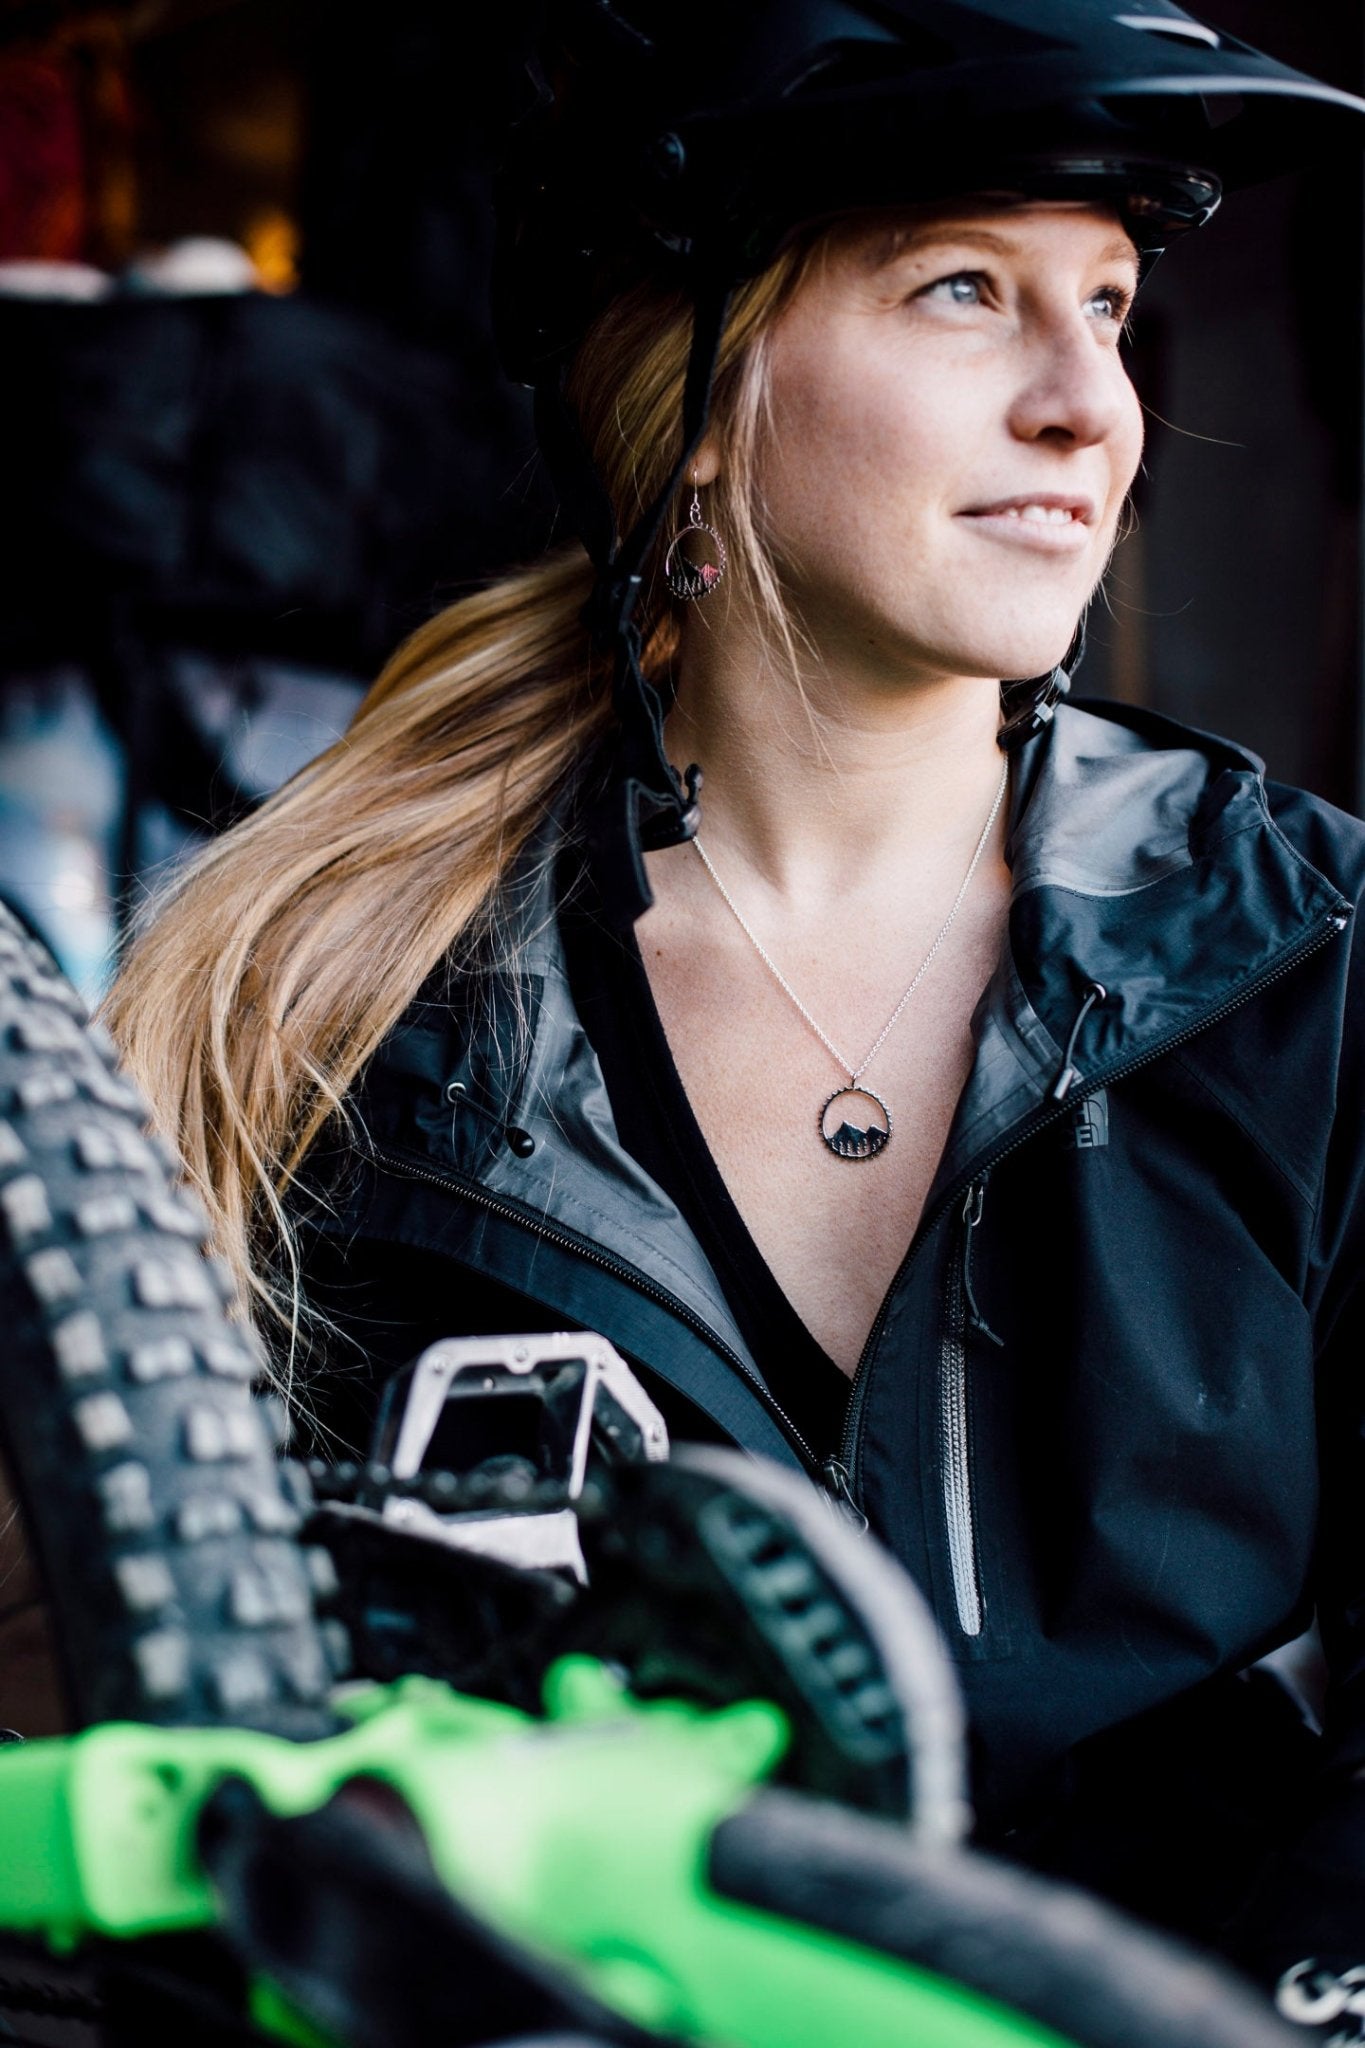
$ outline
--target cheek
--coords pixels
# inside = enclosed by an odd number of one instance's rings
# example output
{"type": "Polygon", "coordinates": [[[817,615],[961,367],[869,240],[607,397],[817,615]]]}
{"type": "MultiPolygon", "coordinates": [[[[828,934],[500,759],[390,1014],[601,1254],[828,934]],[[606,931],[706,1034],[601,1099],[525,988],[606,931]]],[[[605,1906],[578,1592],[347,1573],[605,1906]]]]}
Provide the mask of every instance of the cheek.
{"type": "Polygon", "coordinates": [[[852,373],[840,349],[826,341],[823,346],[805,345],[797,338],[780,350],[774,359],[771,392],[771,416],[774,430],[768,456],[776,488],[786,494],[798,494],[804,489],[818,489],[823,478],[838,478],[863,460],[871,438],[867,424],[869,405],[866,380],[852,373]]]}
{"type": "Polygon", "coordinates": [[[771,388],[772,433],[761,458],[760,479],[775,544],[794,543],[803,550],[821,537],[837,551],[852,546],[864,549],[904,531],[931,494],[931,480],[942,482],[960,448],[962,422],[951,421],[905,365],[839,347],[826,332],[816,345],[795,334],[773,353],[771,388]]]}

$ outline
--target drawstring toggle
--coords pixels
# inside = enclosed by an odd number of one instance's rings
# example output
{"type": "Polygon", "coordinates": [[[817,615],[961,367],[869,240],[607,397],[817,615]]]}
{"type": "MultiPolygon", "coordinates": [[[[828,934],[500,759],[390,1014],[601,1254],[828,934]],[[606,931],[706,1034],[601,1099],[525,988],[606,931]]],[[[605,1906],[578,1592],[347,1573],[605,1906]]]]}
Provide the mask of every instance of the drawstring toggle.
{"type": "Polygon", "coordinates": [[[1052,1101],[1063,1102],[1080,1076],[1073,1062],[1080,1033],[1092,1008],[1106,1000],[1107,990],[1101,983],[1091,982],[1073,1023],[1067,1042],[1062,1068],[1050,1092],[1052,1101]]]}

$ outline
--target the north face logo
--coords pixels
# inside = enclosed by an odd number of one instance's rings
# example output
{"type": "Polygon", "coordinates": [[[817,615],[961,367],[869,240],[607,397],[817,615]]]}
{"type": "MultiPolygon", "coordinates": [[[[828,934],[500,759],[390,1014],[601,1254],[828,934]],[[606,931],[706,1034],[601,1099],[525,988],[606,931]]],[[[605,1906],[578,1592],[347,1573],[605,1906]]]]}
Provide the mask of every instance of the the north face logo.
{"type": "Polygon", "coordinates": [[[1064,1128],[1063,1143],[1069,1148],[1080,1150],[1100,1149],[1108,1144],[1109,1118],[1107,1091],[1101,1089],[1078,1103],[1064,1128]]]}

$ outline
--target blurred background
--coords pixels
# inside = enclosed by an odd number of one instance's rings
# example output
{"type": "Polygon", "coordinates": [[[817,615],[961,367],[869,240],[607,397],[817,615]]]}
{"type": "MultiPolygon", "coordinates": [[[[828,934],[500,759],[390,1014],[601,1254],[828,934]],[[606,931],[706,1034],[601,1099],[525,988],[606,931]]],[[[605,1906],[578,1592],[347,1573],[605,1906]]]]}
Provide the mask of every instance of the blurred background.
{"type": "MultiPolygon", "coordinates": [[[[385,656],[415,625],[473,583],[545,546],[555,510],[536,460],[526,397],[499,378],[484,310],[491,246],[490,161],[517,83],[508,19],[445,0],[388,0],[383,8],[313,0],[0,0],[0,884],[90,997],[100,993],[119,926],[166,864],[253,805],[338,733],[385,656]]],[[[1142,704],[1249,742],[1278,776],[1365,810],[1361,493],[1365,458],[1361,176],[1303,176],[1229,202],[1212,227],[1160,264],[1135,318],[1132,365],[1151,417],[1137,528],[1119,550],[1078,689],[1142,704]]],[[[1360,0],[1205,0],[1207,20],[1345,88],[1365,91],[1365,13],[1360,0]]]]}

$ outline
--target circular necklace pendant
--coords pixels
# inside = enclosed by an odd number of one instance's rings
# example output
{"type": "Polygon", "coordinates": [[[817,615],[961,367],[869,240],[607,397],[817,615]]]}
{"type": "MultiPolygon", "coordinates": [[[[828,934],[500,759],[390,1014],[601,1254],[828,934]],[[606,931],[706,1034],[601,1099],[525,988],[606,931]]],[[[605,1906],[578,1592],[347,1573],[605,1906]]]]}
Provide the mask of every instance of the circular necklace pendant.
{"type": "Polygon", "coordinates": [[[833,1092],[823,1105],[819,1119],[820,1135],[826,1146],[839,1158],[852,1161],[865,1161],[878,1155],[890,1141],[892,1126],[891,1114],[882,1098],[866,1087],[852,1084],[833,1092]]]}

